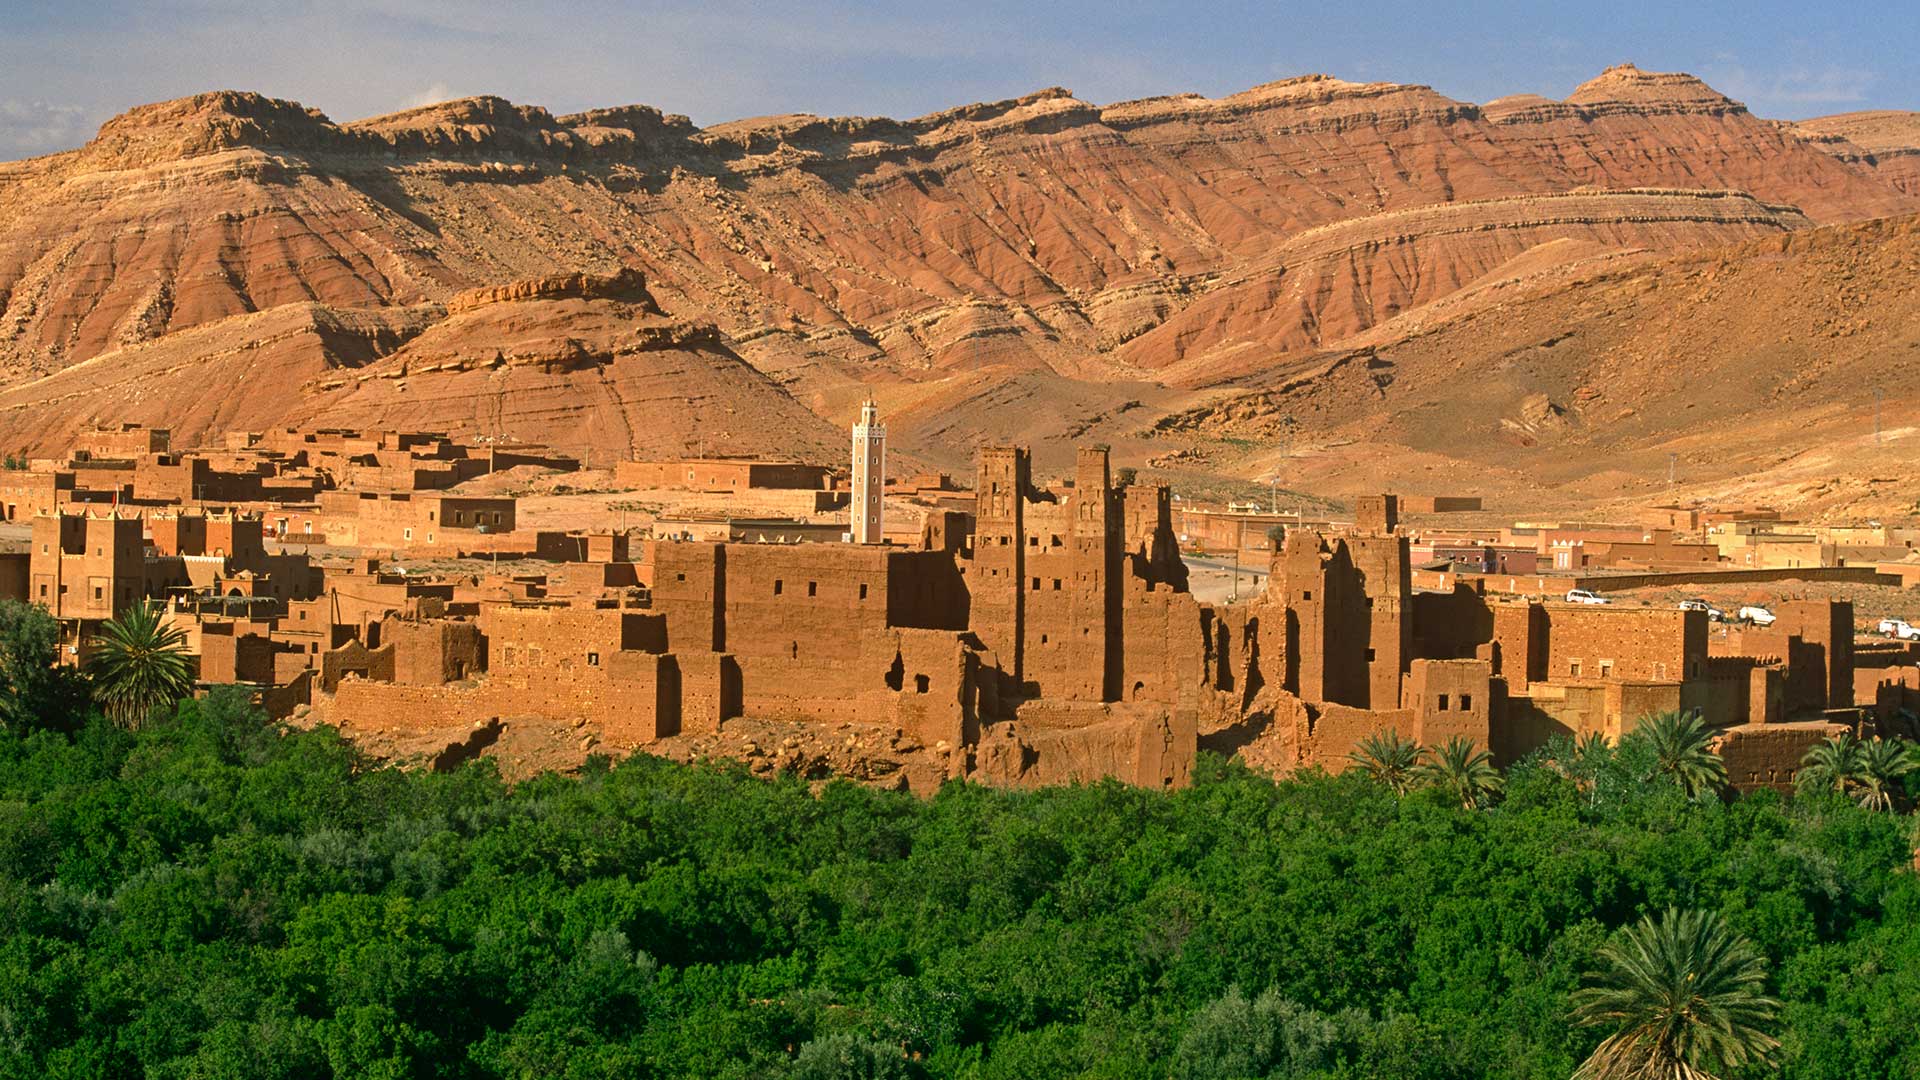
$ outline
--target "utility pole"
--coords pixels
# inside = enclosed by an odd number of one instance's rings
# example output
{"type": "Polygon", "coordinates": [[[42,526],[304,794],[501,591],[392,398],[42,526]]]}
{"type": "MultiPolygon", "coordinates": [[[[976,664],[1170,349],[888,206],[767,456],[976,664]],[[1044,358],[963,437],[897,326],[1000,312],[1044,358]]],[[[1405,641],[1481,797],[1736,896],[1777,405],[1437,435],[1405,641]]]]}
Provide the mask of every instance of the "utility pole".
{"type": "Polygon", "coordinates": [[[1874,417],[1874,436],[1876,443],[1882,442],[1882,407],[1884,392],[1882,388],[1876,387],[1874,391],[1875,406],[1874,417]]]}
{"type": "Polygon", "coordinates": [[[1236,540],[1234,547],[1233,582],[1229,598],[1230,603],[1238,601],[1238,593],[1240,577],[1240,550],[1244,542],[1245,515],[1241,514],[1237,519],[1236,540]]]}
{"type": "Polygon", "coordinates": [[[1667,483],[1669,496],[1672,495],[1676,477],[1677,453],[1670,452],[1668,455],[1669,461],[1669,465],[1667,483]]]}

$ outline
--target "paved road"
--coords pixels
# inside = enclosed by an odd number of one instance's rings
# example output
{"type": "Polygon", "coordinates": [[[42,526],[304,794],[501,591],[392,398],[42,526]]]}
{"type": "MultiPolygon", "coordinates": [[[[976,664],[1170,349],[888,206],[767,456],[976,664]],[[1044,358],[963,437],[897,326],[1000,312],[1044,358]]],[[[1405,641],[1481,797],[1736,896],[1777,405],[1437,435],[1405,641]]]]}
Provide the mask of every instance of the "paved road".
{"type": "MultiPolygon", "coordinates": [[[[1203,603],[1228,602],[1234,587],[1234,564],[1231,558],[1223,559],[1207,556],[1184,555],[1184,560],[1190,571],[1190,591],[1203,603]]],[[[1265,585],[1266,575],[1265,563],[1254,564],[1251,560],[1243,559],[1239,571],[1239,600],[1244,602],[1258,596],[1265,585]]]]}

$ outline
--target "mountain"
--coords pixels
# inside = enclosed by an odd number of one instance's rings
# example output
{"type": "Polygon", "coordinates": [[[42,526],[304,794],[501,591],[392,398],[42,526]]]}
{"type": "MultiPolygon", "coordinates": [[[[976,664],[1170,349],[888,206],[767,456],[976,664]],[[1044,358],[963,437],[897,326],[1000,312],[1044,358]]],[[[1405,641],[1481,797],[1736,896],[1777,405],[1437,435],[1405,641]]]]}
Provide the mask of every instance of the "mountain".
{"type": "Polygon", "coordinates": [[[700,128],[642,105],[563,116],[493,98],[465,99],[342,125],[292,103],[225,91],[129,110],[80,150],[0,166],[0,446],[47,446],[87,423],[132,412],[205,436],[233,426],[328,414],[479,432],[515,424],[599,456],[717,443],[838,459],[833,430],[868,392],[879,396],[902,448],[935,463],[962,464],[980,439],[1034,440],[1044,463],[1075,438],[1103,437],[1158,457],[1163,421],[1206,406],[1222,381],[1284,372],[1453,301],[1505,295],[1493,282],[1568,283],[1681,253],[1763,241],[1812,228],[1920,212],[1920,198],[1865,125],[1822,128],[1765,121],[1693,78],[1620,66],[1557,101],[1526,94],[1475,106],[1422,87],[1305,76],[1214,99],[1189,94],[1096,107],[1059,88],[908,120],[776,116],[700,128]],[[540,291],[540,281],[624,278],[637,293],[464,306],[477,290],[540,291]],[[231,385],[245,404],[200,400],[231,385]],[[683,411],[633,401],[706,403],[683,411]],[[148,371],[136,386],[103,375],[148,371]],[[637,321],[645,347],[621,337],[637,321]]]}
{"type": "Polygon", "coordinates": [[[1920,111],[1888,111],[1844,113],[1797,122],[1790,125],[1791,130],[1837,158],[1867,172],[1907,195],[1920,195],[1920,111]]]}
{"type": "Polygon", "coordinates": [[[1314,488],[1361,490],[1368,484],[1484,492],[1518,508],[1640,503],[1667,496],[1670,464],[1678,497],[1791,506],[1809,515],[1858,520],[1920,514],[1920,479],[1910,466],[1920,442],[1920,217],[1909,216],[1812,230],[1611,268],[1572,280],[1522,279],[1464,292],[1338,351],[1206,388],[1207,400],[1156,422],[1156,435],[1216,455],[1219,470],[1247,474],[1276,464],[1314,488]],[[1241,448],[1279,446],[1286,439],[1296,453],[1278,464],[1264,448],[1236,460],[1241,448]]]}

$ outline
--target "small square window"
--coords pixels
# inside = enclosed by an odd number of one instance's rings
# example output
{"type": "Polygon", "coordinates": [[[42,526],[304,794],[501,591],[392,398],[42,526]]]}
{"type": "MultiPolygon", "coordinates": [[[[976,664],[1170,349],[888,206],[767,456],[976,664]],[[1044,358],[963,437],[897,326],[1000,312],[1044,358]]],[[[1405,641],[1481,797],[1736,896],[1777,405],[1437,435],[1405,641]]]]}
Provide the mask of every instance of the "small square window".
{"type": "Polygon", "coordinates": [[[777,578],[773,584],[773,594],[777,596],[783,594],[783,581],[777,578]]]}
{"type": "Polygon", "coordinates": [[[868,585],[865,583],[861,583],[858,588],[858,596],[860,600],[865,600],[868,596],[868,585]]]}
{"type": "Polygon", "coordinates": [[[1438,711],[1449,711],[1449,695],[1445,694],[1438,695],[1438,711]]]}
{"type": "Polygon", "coordinates": [[[1472,707],[1472,700],[1471,695],[1463,694],[1460,697],[1459,706],[1461,711],[1471,711],[1472,707]]]}
{"type": "Polygon", "coordinates": [[[809,597],[813,597],[817,595],[817,583],[810,581],[807,584],[807,594],[809,597]]]}
{"type": "Polygon", "coordinates": [[[587,655],[587,661],[589,666],[598,667],[600,662],[600,655],[596,652],[589,652],[587,655]]]}

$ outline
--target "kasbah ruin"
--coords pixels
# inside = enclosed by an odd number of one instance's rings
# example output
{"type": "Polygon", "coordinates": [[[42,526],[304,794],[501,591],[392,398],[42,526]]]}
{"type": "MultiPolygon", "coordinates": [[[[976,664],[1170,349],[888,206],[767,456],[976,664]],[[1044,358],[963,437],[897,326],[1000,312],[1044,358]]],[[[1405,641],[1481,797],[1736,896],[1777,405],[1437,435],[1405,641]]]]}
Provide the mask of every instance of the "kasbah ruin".
{"type": "Polygon", "coordinates": [[[379,755],[437,768],[492,753],[510,773],[577,766],[593,753],[738,758],[759,774],[789,772],[929,792],[950,778],[1017,786],[1117,778],[1152,787],[1187,784],[1199,750],[1236,754],[1258,769],[1342,768],[1359,740],[1385,728],[1429,746],[1463,735],[1509,764],[1557,735],[1618,737],[1656,710],[1699,710],[1720,733],[1719,749],[1738,788],[1785,787],[1807,748],[1837,730],[1904,732],[1920,699],[1920,645],[1862,634],[1844,587],[1912,587],[1911,535],[1897,529],[1799,529],[1767,509],[1648,507],[1636,522],[1476,524],[1477,498],[1362,496],[1341,521],[1253,505],[1199,506],[1112,468],[1104,447],[1079,448],[1069,476],[1041,478],[1020,446],[980,448],[971,492],[947,475],[889,478],[884,420],[870,402],[853,428],[850,468],[730,458],[619,462],[602,528],[540,528],[540,509],[564,500],[499,494],[499,476],[536,476],[561,493],[580,462],[542,447],[389,431],[296,430],[228,435],[222,447],[174,449],[167,431],[129,425],[95,430],[63,460],[14,461],[0,476],[0,506],[29,546],[0,555],[0,593],[46,606],[61,622],[66,660],[82,662],[98,625],[140,602],[157,602],[186,634],[202,685],[249,684],[270,714],[300,726],[328,722],[379,755]],[[1768,607],[1672,600],[1676,592],[1749,598],[1770,588],[1768,607]]]}

